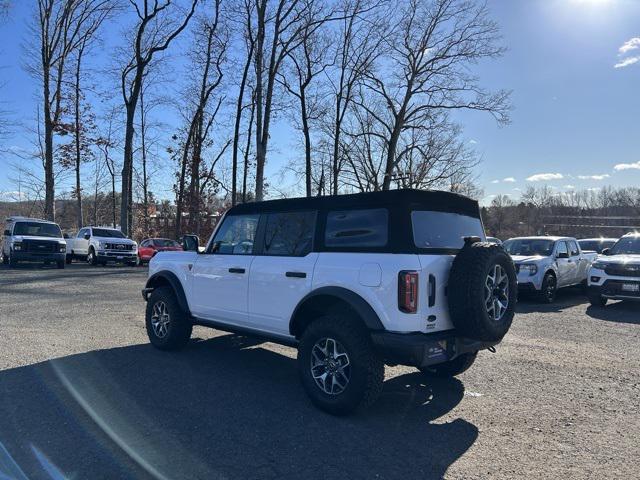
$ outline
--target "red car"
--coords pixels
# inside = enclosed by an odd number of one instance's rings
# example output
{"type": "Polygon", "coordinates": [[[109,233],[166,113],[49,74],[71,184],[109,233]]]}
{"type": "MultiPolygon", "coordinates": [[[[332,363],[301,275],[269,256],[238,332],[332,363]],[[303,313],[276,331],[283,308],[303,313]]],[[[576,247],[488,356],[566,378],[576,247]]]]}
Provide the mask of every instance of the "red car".
{"type": "Polygon", "coordinates": [[[155,254],[161,251],[182,251],[183,249],[180,243],[173,240],[162,238],[149,238],[151,239],[146,239],[141,242],[138,248],[138,256],[140,264],[144,263],[148,263],[155,254]]]}

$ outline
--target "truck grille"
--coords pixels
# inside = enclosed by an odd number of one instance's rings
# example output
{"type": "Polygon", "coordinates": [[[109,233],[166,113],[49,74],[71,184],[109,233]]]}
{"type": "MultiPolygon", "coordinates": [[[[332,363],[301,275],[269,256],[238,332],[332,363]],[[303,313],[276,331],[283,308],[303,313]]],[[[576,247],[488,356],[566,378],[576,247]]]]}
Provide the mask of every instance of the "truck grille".
{"type": "Polygon", "coordinates": [[[640,277],[640,265],[612,265],[606,267],[605,271],[607,275],[615,276],[636,277],[640,277]]]}
{"type": "Polygon", "coordinates": [[[125,251],[129,251],[133,250],[133,245],[129,244],[110,243],[106,243],[105,248],[108,250],[125,251]]]}
{"type": "Polygon", "coordinates": [[[23,240],[23,251],[34,253],[54,253],[58,251],[58,242],[55,242],[43,240],[23,240]]]}

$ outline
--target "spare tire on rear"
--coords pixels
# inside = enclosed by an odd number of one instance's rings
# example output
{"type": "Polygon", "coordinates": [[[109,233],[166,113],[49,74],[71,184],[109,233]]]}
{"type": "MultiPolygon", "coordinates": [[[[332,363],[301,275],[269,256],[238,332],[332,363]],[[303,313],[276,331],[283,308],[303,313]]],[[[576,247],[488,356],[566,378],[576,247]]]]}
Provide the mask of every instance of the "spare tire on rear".
{"type": "Polygon", "coordinates": [[[484,341],[494,341],[502,339],[509,329],[512,323],[517,296],[517,280],[514,264],[502,246],[489,243],[467,241],[454,260],[448,283],[448,299],[450,315],[454,325],[461,336],[484,341]]]}

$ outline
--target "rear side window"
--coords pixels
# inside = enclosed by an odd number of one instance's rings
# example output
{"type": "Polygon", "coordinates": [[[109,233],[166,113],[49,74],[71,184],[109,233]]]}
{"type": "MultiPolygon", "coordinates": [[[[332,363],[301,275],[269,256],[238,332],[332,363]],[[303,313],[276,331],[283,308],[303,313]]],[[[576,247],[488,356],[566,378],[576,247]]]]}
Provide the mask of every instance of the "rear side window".
{"type": "Polygon", "coordinates": [[[463,247],[464,243],[464,237],[475,236],[485,239],[483,227],[479,218],[453,213],[446,212],[424,211],[413,211],[411,215],[412,221],[414,244],[420,248],[437,248],[458,249],[463,247]]]}
{"type": "Polygon", "coordinates": [[[360,210],[332,211],[328,213],[325,236],[325,246],[330,247],[381,247],[386,246],[388,239],[388,209],[367,209],[360,210]]]}
{"type": "Polygon", "coordinates": [[[574,241],[570,241],[569,240],[568,245],[570,249],[570,255],[573,256],[577,256],[579,255],[579,251],[577,243],[574,241]]]}
{"type": "Polygon", "coordinates": [[[315,228],[316,212],[289,212],[287,213],[276,213],[268,215],[265,228],[264,255],[296,256],[303,256],[311,252],[315,228]]]}

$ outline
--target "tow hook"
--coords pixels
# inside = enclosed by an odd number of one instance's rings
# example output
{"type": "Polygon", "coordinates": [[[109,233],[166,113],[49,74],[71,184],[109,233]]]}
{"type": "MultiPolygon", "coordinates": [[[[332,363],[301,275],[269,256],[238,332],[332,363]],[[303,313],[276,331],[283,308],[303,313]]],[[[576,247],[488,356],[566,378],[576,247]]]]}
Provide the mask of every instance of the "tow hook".
{"type": "Polygon", "coordinates": [[[486,349],[492,353],[496,353],[496,350],[494,346],[491,346],[486,349]]]}

